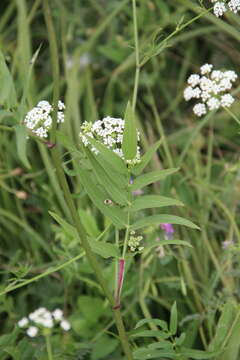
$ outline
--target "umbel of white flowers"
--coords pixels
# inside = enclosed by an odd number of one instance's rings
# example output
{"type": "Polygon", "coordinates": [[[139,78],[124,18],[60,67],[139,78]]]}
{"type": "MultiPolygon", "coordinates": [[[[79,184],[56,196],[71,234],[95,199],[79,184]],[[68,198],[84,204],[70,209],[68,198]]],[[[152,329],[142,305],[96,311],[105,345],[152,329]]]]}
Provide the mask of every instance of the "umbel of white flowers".
{"type": "MultiPolygon", "coordinates": [[[[84,146],[89,146],[91,151],[97,155],[99,152],[94,146],[90,145],[89,141],[86,136],[93,138],[99,141],[114,152],[120,157],[128,164],[133,165],[140,162],[140,148],[141,147],[137,146],[137,153],[135,159],[131,160],[125,160],[123,152],[121,148],[122,146],[124,127],[125,121],[120,118],[113,118],[108,116],[100,120],[98,120],[93,123],[85,121],[81,127],[81,131],[79,135],[81,139],[84,146]]],[[[139,131],[138,133],[138,142],[139,140],[139,131]]]]}
{"type": "Polygon", "coordinates": [[[67,331],[70,330],[71,326],[69,322],[65,319],[63,315],[63,311],[60,309],[56,309],[52,312],[48,311],[45,307],[40,307],[26,317],[25,317],[18,321],[18,327],[26,329],[26,332],[29,337],[33,337],[37,336],[39,332],[44,329],[51,329],[55,327],[56,326],[60,326],[63,330],[67,331]]]}
{"type": "MultiPolygon", "coordinates": [[[[37,106],[28,112],[24,120],[24,123],[27,128],[35,135],[41,138],[47,138],[48,136],[48,131],[51,129],[53,120],[52,119],[52,115],[53,109],[52,105],[50,105],[48,101],[43,100],[38,103],[37,106]]],[[[57,123],[63,123],[64,121],[64,115],[63,111],[65,108],[65,106],[63,102],[59,100],[58,102],[57,123]]]]}
{"type": "Polygon", "coordinates": [[[188,101],[194,98],[197,99],[202,99],[193,108],[194,113],[199,117],[206,114],[208,110],[215,110],[221,107],[229,107],[233,104],[234,100],[233,96],[228,93],[231,89],[238,76],[234,71],[228,70],[229,71],[212,70],[214,65],[210,64],[204,64],[200,69],[201,75],[196,74],[192,74],[188,79],[189,86],[186,87],[184,91],[184,97],[186,101],[188,101]]]}
{"type": "Polygon", "coordinates": [[[240,12],[240,0],[221,1],[215,0],[211,0],[212,3],[214,3],[213,11],[215,16],[219,17],[223,16],[223,14],[229,10],[236,14],[239,10],[240,12]]]}

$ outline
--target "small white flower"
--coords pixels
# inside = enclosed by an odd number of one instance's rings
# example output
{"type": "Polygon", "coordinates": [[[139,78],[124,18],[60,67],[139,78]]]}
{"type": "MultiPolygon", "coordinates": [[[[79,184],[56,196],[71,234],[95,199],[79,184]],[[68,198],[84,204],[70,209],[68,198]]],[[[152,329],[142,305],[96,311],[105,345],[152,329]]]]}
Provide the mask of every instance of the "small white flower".
{"type": "Polygon", "coordinates": [[[221,105],[224,107],[229,107],[233,104],[234,100],[233,96],[230,94],[226,94],[222,96],[221,99],[221,105]]]}
{"type": "Polygon", "coordinates": [[[202,75],[209,74],[211,71],[213,67],[213,65],[211,64],[205,63],[207,64],[205,64],[200,67],[200,71],[202,75]]]}
{"type": "Polygon", "coordinates": [[[221,1],[222,2],[216,2],[213,9],[214,15],[217,17],[221,17],[227,10],[225,3],[221,1]]]}
{"type": "Polygon", "coordinates": [[[60,322],[60,326],[61,326],[63,330],[67,331],[71,329],[71,327],[70,323],[66,320],[65,319],[60,322]]]}
{"type": "MultiPolygon", "coordinates": [[[[41,138],[47,138],[48,136],[48,131],[51,129],[52,125],[52,115],[53,109],[52,105],[50,105],[48,101],[43,100],[39,102],[38,102],[37,106],[28,112],[24,120],[25,125],[32,133],[41,138]]],[[[65,106],[63,102],[59,100],[58,102],[57,123],[63,123],[64,121],[64,115],[63,111],[65,108],[65,106]]]]}
{"type": "Polygon", "coordinates": [[[240,11],[240,0],[232,0],[228,2],[228,6],[231,11],[235,13],[238,13],[236,12],[240,11]]]}
{"type": "MultiPolygon", "coordinates": [[[[186,87],[183,94],[186,101],[188,101],[194,98],[201,98],[202,102],[195,105],[193,109],[194,113],[198,116],[201,116],[206,114],[208,110],[216,110],[222,107],[230,107],[234,101],[234,98],[228,93],[232,88],[233,84],[236,80],[238,76],[235,71],[229,70],[228,71],[212,70],[212,64],[206,64],[201,67],[201,74],[195,83],[195,88],[193,85],[186,87]]],[[[193,78],[189,77],[189,78],[193,84],[196,77],[196,74],[193,74],[193,78]]]]}
{"type": "Polygon", "coordinates": [[[21,328],[26,327],[24,326],[28,325],[29,321],[27,318],[28,317],[26,317],[22,318],[22,319],[18,321],[18,326],[21,328]]]}
{"type": "Polygon", "coordinates": [[[213,97],[211,97],[207,102],[207,104],[210,110],[215,110],[219,108],[221,104],[219,100],[217,98],[213,97]]]}
{"type": "Polygon", "coordinates": [[[194,87],[194,86],[198,85],[200,80],[200,76],[197,74],[192,74],[188,79],[188,84],[194,87]]]}
{"type": "Polygon", "coordinates": [[[184,93],[184,97],[186,101],[188,101],[192,99],[193,97],[193,88],[191,86],[187,86],[189,87],[185,88],[184,93]]]}
{"type": "Polygon", "coordinates": [[[193,111],[196,115],[200,117],[200,116],[205,115],[207,111],[206,108],[205,104],[201,103],[196,104],[193,108],[193,111]]]}
{"type": "Polygon", "coordinates": [[[29,337],[35,337],[38,333],[38,328],[35,326],[30,326],[27,330],[26,332],[29,337]]]}
{"type": "Polygon", "coordinates": [[[60,309],[55,309],[52,313],[52,315],[56,321],[59,321],[63,319],[63,311],[60,309]]]}

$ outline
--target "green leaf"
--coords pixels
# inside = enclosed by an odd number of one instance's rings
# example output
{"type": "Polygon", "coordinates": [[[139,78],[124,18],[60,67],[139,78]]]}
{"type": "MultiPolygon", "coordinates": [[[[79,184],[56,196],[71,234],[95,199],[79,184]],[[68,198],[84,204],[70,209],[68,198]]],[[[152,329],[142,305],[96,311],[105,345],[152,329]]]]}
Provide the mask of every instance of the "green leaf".
{"type": "Polygon", "coordinates": [[[127,197],[127,193],[123,189],[119,189],[117,185],[115,184],[114,179],[114,175],[113,173],[111,179],[104,169],[98,162],[95,157],[91,152],[91,151],[86,148],[83,150],[87,153],[86,154],[92,165],[93,171],[95,174],[98,181],[104,188],[111,198],[113,200],[117,203],[121,204],[122,205],[127,205],[128,202],[127,197]]]}
{"type": "Polygon", "coordinates": [[[25,126],[23,125],[15,125],[14,128],[16,135],[17,152],[20,160],[21,160],[25,167],[30,168],[31,168],[31,166],[27,158],[27,130],[25,126]]]}
{"type": "Polygon", "coordinates": [[[87,138],[90,144],[94,146],[101,154],[106,161],[113,167],[115,171],[120,173],[123,174],[127,174],[127,168],[123,160],[115,153],[104,145],[98,141],[94,139],[87,136],[87,138]]]}
{"type": "Polygon", "coordinates": [[[178,168],[170,168],[172,169],[163,170],[159,170],[147,173],[136,178],[133,183],[130,187],[131,191],[137,190],[142,188],[150,184],[163,179],[167,176],[168,176],[178,171],[180,169],[178,168]]]}
{"type": "Polygon", "coordinates": [[[209,348],[210,352],[220,348],[226,338],[227,334],[228,334],[233,322],[234,318],[234,305],[231,300],[225,304],[223,308],[222,313],[218,322],[217,327],[215,332],[215,336],[210,345],[209,348]]]}
{"type": "Polygon", "coordinates": [[[17,98],[13,80],[11,73],[10,73],[5,61],[4,57],[1,51],[0,52],[0,80],[1,86],[0,99],[0,103],[1,107],[3,105],[9,108],[15,107],[17,104],[17,98]]]}
{"type": "Polygon", "coordinates": [[[153,343],[149,345],[148,346],[149,349],[158,349],[173,350],[174,348],[173,344],[170,341],[166,340],[161,340],[161,341],[153,343]]]}
{"type": "Polygon", "coordinates": [[[95,237],[99,236],[100,231],[99,231],[94,215],[87,211],[83,209],[79,209],[78,211],[81,219],[81,221],[86,231],[89,235],[90,236],[95,238],[95,237]]]}
{"type": "Polygon", "coordinates": [[[213,357],[217,356],[222,352],[218,351],[214,352],[210,352],[198,350],[194,350],[182,348],[181,347],[180,354],[186,357],[190,357],[192,359],[202,360],[205,359],[209,359],[213,357]]]}
{"type": "Polygon", "coordinates": [[[180,240],[173,239],[169,240],[163,240],[157,241],[155,240],[149,243],[143,248],[148,249],[149,249],[154,247],[170,245],[178,245],[187,246],[192,248],[192,245],[186,241],[180,240]]]}
{"type": "Polygon", "coordinates": [[[160,350],[152,350],[148,348],[141,348],[133,352],[134,359],[144,360],[151,359],[157,359],[159,360],[165,358],[176,359],[176,354],[174,350],[164,350],[166,349],[160,350]]]}
{"type": "Polygon", "coordinates": [[[120,229],[126,227],[127,221],[127,215],[118,207],[114,205],[106,205],[104,200],[108,199],[108,195],[102,187],[95,185],[92,179],[92,174],[88,171],[83,168],[81,168],[79,172],[79,177],[82,184],[86,192],[92,201],[102,213],[110,218],[114,224],[116,226],[120,229]]]}
{"type": "Polygon", "coordinates": [[[121,174],[118,172],[116,173],[113,167],[106,161],[105,160],[100,153],[94,158],[98,161],[98,162],[104,169],[110,178],[111,177],[114,181],[117,187],[123,189],[126,191],[126,189],[128,186],[128,176],[125,176],[128,174],[121,174]]]}
{"type": "Polygon", "coordinates": [[[75,228],[70,224],[63,219],[58,215],[55,213],[51,211],[49,211],[49,213],[59,225],[61,225],[65,232],[75,238],[78,238],[78,234],[75,228]]]}
{"type": "Polygon", "coordinates": [[[134,333],[129,336],[134,337],[157,337],[161,339],[165,339],[170,337],[168,336],[172,335],[163,331],[151,330],[144,330],[146,331],[142,331],[134,333]]]}
{"type": "Polygon", "coordinates": [[[86,295],[82,295],[77,298],[77,303],[79,310],[79,311],[82,315],[82,316],[88,320],[89,324],[96,324],[99,320],[99,318],[103,315],[106,310],[103,299],[99,297],[95,297],[86,295]]]}
{"type": "Polygon", "coordinates": [[[170,322],[170,333],[173,335],[175,335],[177,331],[177,308],[176,303],[175,301],[171,309],[170,322]]]}
{"type": "Polygon", "coordinates": [[[163,140],[164,139],[160,139],[160,140],[156,142],[153,146],[149,148],[147,152],[141,157],[141,162],[132,168],[132,173],[136,176],[140,175],[141,173],[148,164],[152,158],[152,157],[155,153],[161,144],[163,140]]]}
{"type": "Polygon", "coordinates": [[[138,211],[143,209],[169,206],[175,206],[173,205],[179,206],[183,206],[183,203],[178,200],[177,200],[167,197],[156,195],[142,195],[144,196],[137,197],[133,202],[129,209],[131,211],[138,211]]]}
{"type": "Polygon", "coordinates": [[[130,103],[131,102],[128,102],[125,113],[124,118],[125,122],[123,136],[122,149],[124,156],[125,160],[131,160],[135,158],[136,157],[137,149],[137,131],[135,121],[135,117],[134,112],[130,103]]]}
{"type": "Polygon", "coordinates": [[[118,340],[111,337],[103,334],[93,345],[93,349],[91,355],[91,360],[98,360],[103,359],[103,360],[107,358],[107,355],[111,354],[116,348],[119,345],[118,340]]]}
{"type": "Polygon", "coordinates": [[[108,258],[111,257],[118,258],[119,256],[119,250],[117,246],[116,245],[104,242],[97,241],[93,239],[89,239],[89,241],[92,251],[101,256],[104,258],[108,258]]]}
{"type": "Polygon", "coordinates": [[[144,318],[146,319],[143,319],[137,322],[137,325],[136,323],[135,329],[136,329],[146,324],[150,323],[150,324],[152,323],[157,325],[161,327],[163,330],[168,331],[168,326],[166,322],[162,320],[158,319],[144,318]]]}
{"type": "Polygon", "coordinates": [[[162,223],[168,223],[182,225],[195,229],[199,229],[199,227],[190,221],[184,218],[177,216],[170,215],[166,214],[162,214],[160,215],[154,215],[146,217],[143,218],[139,220],[132,225],[131,226],[131,230],[136,230],[145,227],[155,225],[159,225],[162,223]]]}
{"type": "Polygon", "coordinates": [[[62,132],[58,130],[56,132],[56,137],[58,142],[62,144],[67,150],[72,151],[79,153],[80,153],[77,149],[75,145],[71,140],[70,137],[67,136],[62,132]]]}

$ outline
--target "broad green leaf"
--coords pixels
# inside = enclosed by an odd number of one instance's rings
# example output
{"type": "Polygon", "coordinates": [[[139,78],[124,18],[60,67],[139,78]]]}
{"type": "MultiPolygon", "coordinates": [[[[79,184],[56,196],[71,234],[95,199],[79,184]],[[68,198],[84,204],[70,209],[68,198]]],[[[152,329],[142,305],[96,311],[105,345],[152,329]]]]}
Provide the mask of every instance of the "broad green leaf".
{"type": "Polygon", "coordinates": [[[87,233],[92,237],[94,237],[94,238],[99,236],[100,232],[97,226],[97,224],[95,220],[94,214],[90,213],[85,210],[81,209],[78,210],[81,220],[81,221],[87,233]]]}
{"type": "Polygon", "coordinates": [[[182,356],[187,357],[193,359],[200,360],[209,359],[217,356],[221,353],[220,351],[210,352],[198,350],[193,350],[189,349],[181,348],[180,353],[182,356]]]}
{"type": "Polygon", "coordinates": [[[4,350],[6,347],[7,346],[12,345],[15,341],[19,333],[19,329],[17,328],[15,328],[11,333],[0,336],[0,350],[4,350]]]}
{"type": "Polygon", "coordinates": [[[118,155],[98,141],[94,139],[87,136],[87,138],[90,144],[94,146],[101,154],[108,163],[111,164],[115,171],[120,173],[123,174],[127,174],[127,168],[124,162],[118,155]]]}
{"type": "Polygon", "coordinates": [[[86,318],[88,320],[89,324],[96,324],[99,320],[99,318],[103,315],[106,310],[103,299],[99,297],[95,297],[86,295],[82,295],[77,298],[78,311],[81,313],[82,317],[86,318]]]}
{"type": "Polygon", "coordinates": [[[65,232],[72,236],[72,237],[77,238],[78,236],[77,230],[70,224],[63,219],[57,214],[51,211],[49,211],[49,213],[59,225],[61,225],[65,232]]]}
{"type": "Polygon", "coordinates": [[[146,217],[143,218],[139,220],[132,225],[131,226],[131,230],[136,230],[145,227],[155,225],[159,225],[163,223],[168,223],[182,225],[195,229],[199,229],[199,227],[190,221],[184,218],[177,216],[165,214],[160,214],[162,215],[154,215],[146,217]]]}
{"type": "Polygon", "coordinates": [[[80,180],[85,190],[90,198],[97,207],[102,213],[110,218],[114,224],[119,228],[125,228],[127,223],[127,215],[118,207],[114,205],[106,205],[104,200],[108,199],[108,195],[102,187],[95,185],[92,179],[92,174],[88,171],[82,168],[81,167],[79,174],[80,180]]]}
{"type": "Polygon", "coordinates": [[[14,127],[16,135],[17,152],[19,157],[19,158],[22,162],[27,168],[31,168],[31,166],[27,158],[27,130],[25,126],[23,125],[15,125],[14,127]]]}
{"type": "Polygon", "coordinates": [[[155,153],[161,144],[163,140],[164,139],[161,139],[157,142],[151,147],[148,150],[141,158],[141,162],[138,164],[131,170],[133,174],[137,176],[141,174],[141,173],[148,164],[152,158],[152,157],[155,153]]]}
{"type": "Polygon", "coordinates": [[[128,102],[125,113],[124,118],[125,122],[123,136],[122,149],[124,156],[125,160],[131,160],[135,158],[136,157],[137,149],[137,131],[135,121],[135,117],[133,109],[130,103],[131,102],[128,102]]]}
{"type": "Polygon", "coordinates": [[[136,329],[146,324],[152,323],[157,325],[161,327],[163,330],[168,331],[168,326],[166,322],[162,320],[158,319],[154,319],[148,318],[150,319],[144,318],[146,319],[143,319],[137,322],[137,325],[136,323],[135,329],[136,329]]]}
{"type": "Polygon", "coordinates": [[[131,337],[157,337],[161,339],[165,339],[172,335],[169,333],[167,333],[163,331],[151,330],[144,330],[146,331],[142,331],[131,334],[131,337]]]}
{"type": "Polygon", "coordinates": [[[168,176],[178,171],[180,169],[176,168],[170,168],[172,169],[163,170],[159,170],[147,173],[136,178],[133,183],[130,187],[131,191],[137,190],[142,188],[150,184],[163,179],[167,176],[168,176]]]}
{"type": "Polygon", "coordinates": [[[116,173],[113,167],[108,163],[110,162],[105,161],[104,157],[99,153],[95,158],[104,169],[107,173],[109,177],[111,177],[119,188],[126,190],[126,189],[128,186],[128,178],[127,174],[116,173]]]}
{"type": "Polygon", "coordinates": [[[183,203],[178,200],[173,199],[171,198],[158,195],[144,195],[136,198],[133,202],[129,209],[131,211],[138,211],[144,209],[157,207],[174,206],[174,205],[179,206],[183,206],[183,203]]]}
{"type": "Polygon", "coordinates": [[[78,153],[80,153],[73,142],[71,141],[70,137],[67,136],[62,132],[58,130],[56,132],[56,137],[59,143],[61,143],[66,149],[70,151],[74,151],[78,153]]]}
{"type": "Polygon", "coordinates": [[[91,354],[91,360],[98,360],[102,359],[103,360],[107,358],[107,355],[111,354],[119,344],[118,340],[111,337],[103,334],[98,340],[94,342],[93,347],[91,354]]]}
{"type": "Polygon", "coordinates": [[[177,308],[176,303],[175,301],[171,309],[170,322],[170,333],[173,335],[175,335],[177,331],[177,317],[178,319],[177,312],[177,308]]]}
{"type": "Polygon", "coordinates": [[[109,195],[111,199],[118,203],[122,205],[127,205],[128,202],[127,197],[127,193],[122,190],[124,189],[119,189],[117,185],[116,185],[114,181],[114,177],[110,178],[109,176],[104,169],[98,162],[95,157],[91,152],[91,151],[86,148],[83,150],[87,153],[86,154],[92,165],[93,171],[95,174],[98,180],[99,184],[101,184],[109,195]]]}
{"type": "Polygon", "coordinates": [[[15,107],[17,104],[17,98],[13,80],[11,73],[10,73],[5,61],[4,57],[1,51],[0,52],[0,81],[1,85],[0,100],[0,105],[9,108],[15,107]]]}
{"type": "Polygon", "coordinates": [[[101,256],[104,258],[115,257],[113,258],[118,258],[119,256],[119,250],[117,246],[113,244],[99,241],[97,241],[93,239],[89,239],[89,241],[92,251],[101,256]]]}
{"type": "Polygon", "coordinates": [[[210,345],[209,348],[210,351],[214,351],[215,349],[219,349],[223,343],[232,325],[234,318],[234,312],[235,314],[233,302],[231,300],[224,305],[220,319],[219,319],[215,333],[215,336],[210,345]]]}
{"type": "Polygon", "coordinates": [[[164,350],[166,349],[160,350],[154,350],[147,348],[141,348],[133,352],[134,359],[144,360],[151,359],[158,359],[158,360],[167,358],[168,359],[176,359],[176,354],[174,350],[164,350]]]}

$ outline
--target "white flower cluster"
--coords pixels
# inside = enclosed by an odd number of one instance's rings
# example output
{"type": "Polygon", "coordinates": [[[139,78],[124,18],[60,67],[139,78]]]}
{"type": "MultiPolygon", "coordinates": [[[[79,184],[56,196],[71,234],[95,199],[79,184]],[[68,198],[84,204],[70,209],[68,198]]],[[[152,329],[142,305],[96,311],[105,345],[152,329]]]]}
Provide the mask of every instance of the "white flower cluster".
{"type": "Polygon", "coordinates": [[[52,312],[48,311],[46,308],[42,307],[36,310],[28,315],[28,317],[25,317],[18,321],[18,326],[21,328],[26,328],[26,332],[29,337],[35,337],[39,332],[39,330],[46,329],[46,328],[51,329],[56,325],[60,325],[61,328],[66,331],[70,330],[71,326],[69,322],[65,319],[63,315],[63,311],[60,309],[56,309],[52,312]]]}
{"type": "Polygon", "coordinates": [[[214,3],[213,11],[215,16],[219,17],[223,16],[223,14],[229,10],[236,14],[239,10],[240,12],[240,0],[231,0],[227,2],[225,1],[211,0],[212,3],[214,3]]]}
{"type": "MultiPolygon", "coordinates": [[[[53,108],[49,103],[48,101],[43,100],[38,103],[37,106],[28,112],[24,120],[25,125],[31,132],[39,137],[43,138],[47,138],[48,136],[48,131],[51,129],[52,125],[52,118],[51,113],[53,112],[53,108]]],[[[64,115],[63,111],[65,108],[65,106],[63,102],[59,100],[58,104],[57,123],[63,123],[64,121],[64,115]]]]}
{"type": "Polygon", "coordinates": [[[141,251],[145,248],[143,246],[139,246],[141,241],[142,241],[143,237],[141,236],[137,236],[135,235],[135,231],[131,231],[130,233],[130,237],[128,242],[128,246],[129,246],[131,251],[133,252],[137,250],[137,251],[141,251]]]}
{"type": "Polygon", "coordinates": [[[235,82],[238,76],[235,72],[230,70],[226,71],[212,70],[213,66],[212,64],[206,64],[200,67],[201,75],[193,74],[188,78],[188,82],[189,86],[185,88],[184,93],[184,97],[186,101],[188,101],[194,98],[203,100],[196,104],[193,108],[194,113],[198,116],[201,116],[206,114],[208,110],[213,110],[217,109],[221,107],[229,107],[233,104],[234,100],[233,96],[227,92],[232,89],[233,82],[235,82]]]}
{"type": "MultiPolygon", "coordinates": [[[[99,141],[114,152],[120,157],[124,160],[124,156],[123,152],[121,148],[122,146],[124,127],[124,120],[120,118],[114,118],[107,116],[101,120],[97,120],[97,121],[93,123],[85,121],[81,127],[81,131],[79,135],[82,141],[85,146],[89,146],[90,145],[88,140],[86,136],[93,138],[99,141]]],[[[137,153],[135,159],[131,160],[126,160],[126,163],[133,165],[140,162],[140,148],[138,145],[137,149],[137,153]]],[[[98,154],[99,152],[94,146],[90,146],[92,152],[98,154]]],[[[138,133],[138,141],[139,139],[139,131],[138,133]]]]}

